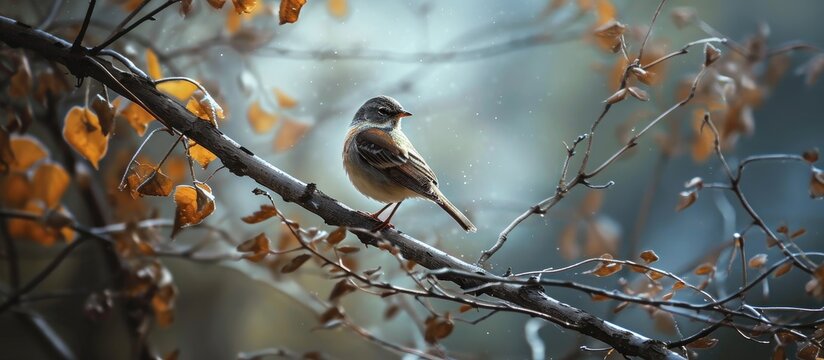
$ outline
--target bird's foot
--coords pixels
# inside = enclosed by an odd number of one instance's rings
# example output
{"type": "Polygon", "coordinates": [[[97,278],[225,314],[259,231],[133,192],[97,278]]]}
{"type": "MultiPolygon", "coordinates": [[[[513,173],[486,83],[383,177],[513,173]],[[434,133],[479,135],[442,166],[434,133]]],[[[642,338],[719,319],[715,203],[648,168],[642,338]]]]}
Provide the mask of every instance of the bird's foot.
{"type": "Polygon", "coordinates": [[[366,216],[372,218],[376,220],[380,220],[379,218],[380,212],[374,213],[369,213],[364,211],[358,210],[356,210],[356,212],[364,216],[366,216]]]}
{"type": "Polygon", "coordinates": [[[373,227],[372,232],[378,232],[388,228],[390,229],[394,229],[395,228],[394,225],[386,221],[384,222],[383,222],[374,228],[373,227]]]}

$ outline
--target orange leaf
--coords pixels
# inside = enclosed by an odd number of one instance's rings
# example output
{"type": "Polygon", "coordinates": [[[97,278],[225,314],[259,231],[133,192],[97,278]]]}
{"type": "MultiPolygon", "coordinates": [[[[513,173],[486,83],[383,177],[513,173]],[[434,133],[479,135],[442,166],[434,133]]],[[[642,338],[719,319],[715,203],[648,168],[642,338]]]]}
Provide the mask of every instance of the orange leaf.
{"type": "Polygon", "coordinates": [[[182,228],[198,224],[211,214],[215,209],[215,205],[214,198],[211,192],[211,188],[206,183],[196,182],[197,189],[189,185],[178,185],[175,190],[174,196],[174,200],[176,204],[176,211],[172,237],[174,237],[182,228]]]}
{"type": "Polygon", "coordinates": [[[787,262],[777,268],[774,274],[775,279],[776,278],[784,275],[792,270],[793,266],[793,262],[787,262]]]}
{"type": "Polygon", "coordinates": [[[27,171],[32,165],[41,160],[48,157],[49,153],[39,140],[29,136],[23,136],[21,137],[13,137],[10,141],[10,147],[14,156],[14,160],[10,165],[10,169],[13,171],[27,171]]]}
{"type": "Polygon", "coordinates": [[[306,2],[306,0],[281,0],[280,5],[279,13],[280,25],[288,23],[295,23],[298,19],[302,7],[306,2]]]}
{"type": "Polygon", "coordinates": [[[30,191],[30,184],[27,176],[22,173],[11,173],[4,176],[0,177],[0,202],[4,207],[17,208],[24,206],[29,199],[30,191]]]}
{"type": "Polygon", "coordinates": [[[655,262],[659,260],[659,258],[655,252],[651,250],[645,250],[647,251],[643,251],[640,255],[640,258],[646,262],[646,264],[649,264],[655,262]]]}
{"type": "Polygon", "coordinates": [[[19,59],[17,69],[10,79],[8,94],[13,98],[24,98],[29,96],[31,92],[33,83],[32,81],[31,70],[27,58],[24,56],[20,56],[19,59]]]}
{"type": "Polygon", "coordinates": [[[190,99],[187,104],[186,108],[195,115],[200,118],[211,122],[215,126],[217,126],[217,120],[225,120],[225,115],[221,106],[209,95],[196,92],[190,99]],[[195,98],[197,97],[201,98],[198,100],[195,98]]]}
{"type": "Polygon", "coordinates": [[[90,109],[73,106],[64,118],[63,135],[68,144],[85,158],[91,162],[95,169],[97,169],[101,158],[106,154],[108,146],[108,136],[104,135],[98,117],[90,109]]]}
{"type": "Polygon", "coordinates": [[[279,89],[275,88],[273,91],[276,97],[279,106],[285,108],[292,108],[297,105],[297,101],[295,99],[279,89]]]}
{"type": "Polygon", "coordinates": [[[155,80],[159,79],[163,77],[160,64],[157,56],[153,50],[147,47],[146,52],[146,56],[147,72],[150,77],[155,80]]]}
{"type": "Polygon", "coordinates": [[[309,129],[309,125],[298,122],[285,118],[282,125],[276,135],[274,145],[275,152],[282,152],[291,148],[298,143],[309,129]]]}
{"type": "Polygon", "coordinates": [[[358,288],[348,279],[343,279],[335,284],[329,296],[329,301],[334,302],[339,299],[343,296],[356,290],[358,288]]]}
{"type": "Polygon", "coordinates": [[[610,0],[597,0],[596,7],[596,11],[598,18],[596,25],[600,25],[606,23],[615,18],[616,14],[616,9],[610,0]]]}
{"type": "Polygon", "coordinates": [[[345,239],[346,235],[346,227],[341,226],[343,227],[338,227],[337,229],[330,233],[326,240],[329,244],[334,245],[335,245],[341,242],[341,241],[345,239]]]}
{"type": "Polygon", "coordinates": [[[59,204],[60,200],[68,186],[71,179],[69,175],[60,164],[48,162],[39,166],[35,172],[32,181],[32,198],[39,199],[45,202],[47,208],[56,208],[59,204]]]}
{"type": "Polygon", "coordinates": [[[188,81],[182,80],[176,80],[172,81],[166,81],[161,83],[157,85],[157,89],[174,97],[182,101],[188,98],[193,95],[196,90],[198,89],[196,85],[188,81]]]}
{"type": "Polygon", "coordinates": [[[763,267],[767,260],[767,255],[765,254],[758,254],[754,256],[748,261],[748,266],[753,269],[757,269],[763,267]]]}
{"type": "Polygon", "coordinates": [[[205,169],[211,162],[218,157],[207,149],[191,140],[189,140],[189,144],[188,151],[189,155],[192,159],[198,163],[205,169]]]}
{"type": "MultiPolygon", "coordinates": [[[[72,221],[72,215],[62,208],[55,211],[49,211],[50,215],[46,215],[43,221],[33,221],[25,219],[8,219],[8,227],[9,235],[13,238],[25,238],[36,242],[42,245],[47,246],[53,245],[57,240],[62,239],[67,242],[71,242],[75,236],[74,230],[68,226],[72,221]]],[[[42,206],[42,202],[33,199],[26,204],[23,210],[40,215],[42,215],[47,211],[42,206]]]]}
{"type": "Polygon", "coordinates": [[[341,18],[347,15],[347,0],[328,0],[328,9],[331,15],[335,17],[341,18]]]}
{"type": "Polygon", "coordinates": [[[263,110],[258,101],[254,101],[250,106],[247,113],[248,119],[253,129],[257,133],[264,133],[269,131],[277,122],[278,118],[276,115],[263,110]]]}
{"type": "Polygon", "coordinates": [[[258,262],[264,259],[269,254],[271,242],[267,236],[263,232],[237,246],[237,250],[241,252],[248,253],[243,255],[243,258],[253,262],[258,262]]]}
{"type": "Polygon", "coordinates": [[[434,343],[450,335],[454,328],[454,324],[448,313],[445,317],[437,316],[433,315],[427,318],[425,322],[425,332],[424,336],[426,341],[430,343],[434,343]]]}
{"type": "Polygon", "coordinates": [[[172,192],[173,182],[169,177],[158,170],[159,171],[153,171],[151,175],[142,182],[136,189],[139,194],[153,196],[167,196],[172,192]]]}
{"type": "Polygon", "coordinates": [[[698,195],[697,191],[692,190],[688,191],[683,191],[679,193],[679,202],[674,210],[681,211],[687,208],[693,204],[697,199],[698,195]]]}
{"type": "Polygon", "coordinates": [[[207,0],[210,5],[211,6],[215,9],[222,9],[226,1],[227,0],[207,0]]]}
{"type": "Polygon", "coordinates": [[[302,254],[295,257],[281,269],[281,273],[290,273],[295,271],[301,267],[305,262],[311,258],[311,255],[307,254],[302,254]]]}
{"type": "Polygon", "coordinates": [[[275,206],[265,204],[260,206],[260,210],[256,211],[252,215],[241,218],[245,223],[252,224],[258,223],[266,220],[278,214],[275,206]]]}
{"type": "Polygon", "coordinates": [[[257,0],[232,0],[235,10],[237,14],[250,13],[254,10],[257,5],[257,0]]]}
{"type": "Polygon", "coordinates": [[[700,265],[693,271],[697,275],[709,275],[714,273],[716,269],[715,270],[715,266],[709,263],[705,263],[700,265]]]}
{"type": "Polygon", "coordinates": [[[155,120],[153,116],[136,103],[131,102],[121,113],[121,114],[129,123],[133,129],[137,132],[138,136],[143,136],[147,130],[149,123],[155,120]]]}
{"type": "Polygon", "coordinates": [[[813,198],[819,198],[824,197],[824,171],[817,168],[812,168],[812,173],[809,188],[810,196],[813,198]]]}

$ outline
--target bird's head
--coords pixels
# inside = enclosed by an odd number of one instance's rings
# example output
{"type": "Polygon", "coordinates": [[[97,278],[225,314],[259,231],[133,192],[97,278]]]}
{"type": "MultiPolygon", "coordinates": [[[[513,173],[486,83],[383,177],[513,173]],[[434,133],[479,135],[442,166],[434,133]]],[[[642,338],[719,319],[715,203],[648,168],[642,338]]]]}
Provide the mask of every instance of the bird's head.
{"type": "Polygon", "coordinates": [[[376,127],[389,128],[395,128],[399,126],[400,119],[405,117],[413,115],[402,108],[398,101],[390,97],[384,95],[367,100],[360,108],[355,115],[351,124],[352,125],[368,124],[376,127]]]}

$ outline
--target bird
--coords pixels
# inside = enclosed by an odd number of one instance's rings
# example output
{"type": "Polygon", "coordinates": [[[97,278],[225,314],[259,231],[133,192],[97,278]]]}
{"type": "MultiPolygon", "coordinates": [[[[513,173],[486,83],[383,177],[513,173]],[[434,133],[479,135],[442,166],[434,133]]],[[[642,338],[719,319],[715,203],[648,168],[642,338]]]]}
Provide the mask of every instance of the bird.
{"type": "Polygon", "coordinates": [[[398,101],[388,96],[381,95],[367,100],[356,112],[346,134],[343,150],[343,166],[350,180],[357,190],[366,196],[387,205],[375,213],[365,214],[377,220],[381,213],[392,205],[396,204],[386,219],[372,231],[379,231],[392,226],[390,222],[401,203],[408,198],[424,198],[437,204],[444,210],[467,232],[475,232],[477,229],[467,217],[447,199],[438,187],[438,181],[435,174],[401,129],[401,119],[413,115],[402,107],[398,101]]]}

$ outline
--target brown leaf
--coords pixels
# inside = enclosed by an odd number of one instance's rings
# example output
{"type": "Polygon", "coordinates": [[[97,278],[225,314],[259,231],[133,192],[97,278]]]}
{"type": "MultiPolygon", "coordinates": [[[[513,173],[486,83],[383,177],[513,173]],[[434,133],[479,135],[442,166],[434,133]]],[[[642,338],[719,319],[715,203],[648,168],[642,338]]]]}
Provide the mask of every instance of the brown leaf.
{"type": "Polygon", "coordinates": [[[88,109],[75,106],[70,109],[64,119],[63,136],[68,144],[85,158],[97,169],[100,160],[106,154],[108,147],[108,136],[103,134],[101,125],[98,116],[88,109]]]}
{"type": "Polygon", "coordinates": [[[824,71],[824,54],[820,54],[813,57],[804,65],[803,70],[805,77],[805,81],[808,86],[811,86],[815,84],[817,80],[824,71]]]}
{"type": "Polygon", "coordinates": [[[652,250],[645,250],[647,251],[643,251],[640,255],[640,258],[645,261],[646,264],[650,264],[655,262],[659,260],[659,258],[656,253],[652,250]]]}
{"type": "Polygon", "coordinates": [[[689,181],[685,183],[684,187],[688,189],[693,188],[697,190],[701,190],[703,187],[703,179],[699,177],[694,177],[689,181]]]}
{"type": "Polygon", "coordinates": [[[621,88],[605,100],[604,102],[611,105],[619,102],[623,100],[627,97],[628,92],[627,88],[621,88]]]}
{"type": "Polygon", "coordinates": [[[697,275],[710,275],[714,273],[716,269],[714,265],[710,263],[704,263],[700,265],[693,272],[697,275]]]}
{"type": "Polygon", "coordinates": [[[698,194],[694,189],[689,191],[683,191],[679,193],[679,202],[674,210],[681,211],[687,208],[693,204],[697,200],[698,194]]]}
{"type": "Polygon", "coordinates": [[[246,216],[240,219],[246,223],[251,224],[259,223],[266,220],[278,214],[277,208],[274,206],[266,204],[261,205],[259,210],[254,212],[252,215],[246,216]]]}
{"type": "Polygon", "coordinates": [[[796,358],[803,360],[815,360],[820,359],[819,355],[821,350],[816,345],[811,343],[807,343],[804,347],[800,346],[796,354],[796,358]]]}
{"type": "MultiPolygon", "coordinates": [[[[192,0],[182,0],[180,3],[180,9],[179,9],[181,16],[186,17],[190,14],[193,9],[193,4],[192,0]]],[[[176,355],[175,358],[177,358],[176,355]]]]}
{"type": "Polygon", "coordinates": [[[22,208],[27,202],[31,193],[29,180],[26,174],[22,173],[11,173],[4,176],[0,176],[0,202],[4,207],[13,208],[22,208]]]}
{"type": "Polygon", "coordinates": [[[346,227],[338,227],[337,229],[330,233],[326,240],[329,244],[334,245],[338,244],[339,243],[343,240],[345,239],[347,230],[346,227]]]}
{"type": "Polygon", "coordinates": [[[260,233],[253,238],[245,241],[236,247],[238,251],[244,253],[243,258],[253,262],[259,262],[265,258],[269,254],[271,242],[269,238],[264,233],[260,233]]]}
{"type": "Polygon", "coordinates": [[[791,271],[793,267],[793,263],[791,262],[787,262],[777,268],[774,274],[774,277],[777,278],[786,274],[791,271]]]}
{"type": "Polygon", "coordinates": [[[348,279],[343,279],[336,283],[331,292],[329,296],[329,301],[336,301],[343,296],[352,292],[358,288],[348,279]]]}
{"type": "Polygon", "coordinates": [[[207,0],[208,3],[215,9],[222,9],[222,8],[225,4],[226,0],[207,0]]]}
{"type": "Polygon", "coordinates": [[[459,309],[460,314],[461,313],[464,313],[469,311],[475,308],[473,305],[467,304],[462,304],[459,309]]]}
{"type": "Polygon", "coordinates": [[[257,0],[232,0],[235,10],[237,14],[250,13],[254,10],[257,5],[257,0]]]}
{"type": "Polygon", "coordinates": [[[649,96],[647,92],[637,87],[632,87],[632,86],[627,88],[628,93],[637,99],[641,101],[649,101],[649,96]]]}
{"type": "Polygon", "coordinates": [[[400,309],[399,305],[392,304],[385,310],[384,315],[383,317],[385,321],[390,320],[396,316],[400,309]]]}
{"type": "MultiPolygon", "coordinates": [[[[104,97],[99,94],[97,94],[92,104],[92,109],[99,119],[100,129],[103,135],[107,135],[110,134],[114,126],[114,119],[116,112],[116,105],[108,102],[104,97]]],[[[115,102],[119,103],[120,98],[115,102]]]]}
{"type": "Polygon", "coordinates": [[[282,125],[275,136],[274,147],[275,152],[283,152],[295,146],[303,137],[310,127],[309,125],[294,121],[288,118],[285,118],[282,125]]]}
{"type": "Polygon", "coordinates": [[[819,158],[819,152],[818,148],[812,148],[803,152],[802,156],[803,156],[804,160],[811,164],[816,162],[819,158]]]}
{"type": "Polygon", "coordinates": [[[173,237],[183,228],[193,225],[199,224],[215,210],[215,205],[214,198],[211,192],[211,188],[206,183],[196,182],[197,189],[189,185],[179,185],[175,188],[174,199],[176,206],[176,212],[172,235],[173,237]]]}
{"type": "Polygon", "coordinates": [[[32,79],[31,70],[27,58],[21,55],[22,56],[17,57],[17,68],[13,75],[9,78],[9,87],[8,94],[13,98],[26,98],[31,94],[32,86],[32,79]]]}
{"type": "Polygon", "coordinates": [[[559,237],[559,250],[563,258],[569,260],[577,258],[580,253],[580,248],[577,241],[576,242],[578,227],[574,222],[567,225],[562,231],[559,237]]]}
{"type": "Polygon", "coordinates": [[[48,158],[49,153],[40,141],[35,138],[28,136],[24,136],[20,137],[12,137],[10,140],[10,147],[15,160],[10,165],[10,169],[13,171],[23,172],[27,170],[33,165],[43,159],[48,158]]]}
{"type": "Polygon", "coordinates": [[[158,170],[153,172],[137,187],[136,191],[141,195],[154,196],[168,196],[172,191],[174,185],[172,180],[169,177],[158,170]]]}
{"type": "Polygon", "coordinates": [[[674,283],[672,287],[673,291],[679,290],[685,288],[686,286],[686,284],[682,281],[678,281],[674,283]]]}
{"type": "Polygon", "coordinates": [[[765,254],[758,254],[754,256],[748,261],[748,266],[753,269],[758,269],[764,266],[764,265],[767,261],[767,255],[765,254]]]}
{"type": "Polygon", "coordinates": [[[124,110],[120,113],[129,123],[132,128],[137,132],[138,136],[143,136],[147,130],[149,123],[155,120],[153,116],[136,103],[132,102],[124,108],[124,110]]]}
{"type": "Polygon", "coordinates": [[[311,254],[302,254],[295,257],[287,264],[281,269],[281,273],[290,273],[295,271],[301,267],[305,262],[311,258],[311,254]]]}
{"type": "Polygon", "coordinates": [[[656,329],[665,334],[669,335],[673,335],[677,334],[677,326],[673,315],[665,311],[657,310],[653,314],[654,321],[656,329]]]}
{"type": "MultiPolygon", "coordinates": [[[[57,226],[51,225],[45,222],[34,222],[27,219],[20,219],[14,218],[7,221],[9,235],[13,238],[25,238],[33,241],[45,246],[50,246],[59,240],[65,240],[67,243],[72,241],[75,236],[74,230],[68,226],[62,226],[74,221],[68,221],[58,222],[64,224],[57,226]]],[[[47,214],[50,210],[43,207],[43,201],[32,200],[26,203],[22,210],[39,215],[47,214]]],[[[71,214],[63,208],[56,210],[62,213],[61,217],[69,219],[72,219],[71,214]]]]}
{"type": "Polygon", "coordinates": [[[707,337],[702,337],[688,344],[687,343],[687,348],[694,349],[706,349],[714,347],[718,343],[718,339],[711,338],[707,337]]]}
{"type": "Polygon", "coordinates": [[[272,129],[272,127],[278,122],[278,117],[274,114],[263,110],[258,101],[254,101],[250,106],[247,113],[248,120],[255,133],[265,133],[272,129]]]}
{"type": "Polygon", "coordinates": [[[275,88],[273,91],[275,95],[278,105],[283,108],[292,108],[296,106],[297,102],[295,99],[279,89],[275,88]]]}
{"type": "Polygon", "coordinates": [[[151,48],[146,48],[146,55],[147,73],[152,79],[157,80],[163,77],[160,64],[157,56],[151,48]]]}
{"type": "Polygon", "coordinates": [[[721,57],[721,51],[710,43],[705,43],[704,50],[705,57],[705,61],[704,65],[709,66],[716,61],[721,57]]]}
{"type": "Polygon", "coordinates": [[[337,251],[343,254],[347,254],[354,253],[360,251],[360,248],[355,246],[342,246],[337,248],[337,251]]]}
{"type": "Polygon", "coordinates": [[[811,173],[812,173],[809,188],[811,198],[819,198],[824,197],[824,172],[820,169],[813,167],[811,173]]]}
{"type": "Polygon", "coordinates": [[[280,24],[281,25],[288,23],[295,23],[298,19],[302,7],[306,2],[306,0],[281,0],[279,12],[280,24]]]}
{"type": "Polygon", "coordinates": [[[432,315],[425,320],[425,331],[424,335],[425,339],[428,343],[434,344],[450,335],[454,328],[454,324],[448,312],[444,317],[432,315]]]}
{"type": "Polygon", "coordinates": [[[39,166],[35,171],[32,181],[32,190],[31,197],[43,201],[49,209],[56,208],[59,204],[62,197],[68,186],[71,179],[69,175],[62,166],[56,163],[47,162],[39,166]]]}

